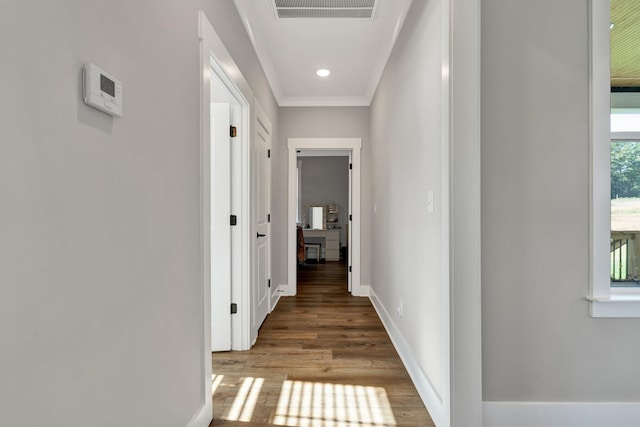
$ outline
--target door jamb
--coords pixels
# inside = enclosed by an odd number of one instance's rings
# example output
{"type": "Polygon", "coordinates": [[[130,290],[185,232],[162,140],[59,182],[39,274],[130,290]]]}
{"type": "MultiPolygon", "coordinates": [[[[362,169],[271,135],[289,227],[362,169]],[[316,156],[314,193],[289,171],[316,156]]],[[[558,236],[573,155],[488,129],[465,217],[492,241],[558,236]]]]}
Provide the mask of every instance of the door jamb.
{"type": "Polygon", "coordinates": [[[232,317],[232,349],[249,349],[249,292],[250,262],[249,225],[250,227],[249,202],[250,188],[249,184],[250,110],[253,93],[230,54],[217,34],[204,12],[200,11],[198,17],[200,52],[199,80],[200,84],[200,220],[200,262],[201,320],[202,329],[200,341],[201,359],[200,404],[188,425],[190,427],[207,427],[213,416],[212,404],[211,330],[211,269],[210,214],[210,136],[211,68],[215,69],[217,75],[238,101],[242,110],[241,117],[242,129],[239,130],[241,160],[241,168],[232,169],[232,179],[240,179],[239,190],[231,196],[240,197],[241,209],[238,216],[239,237],[232,237],[232,245],[237,244],[240,248],[241,260],[232,267],[232,298],[237,298],[239,305],[238,315],[232,317]]]}
{"type": "MultiPolygon", "coordinates": [[[[231,166],[232,181],[240,185],[233,185],[232,198],[240,201],[240,212],[233,212],[238,216],[236,233],[232,233],[232,250],[236,259],[232,261],[232,298],[238,305],[238,313],[232,317],[232,350],[246,350],[250,348],[249,330],[250,320],[250,308],[249,299],[251,263],[249,234],[251,229],[250,218],[250,164],[251,112],[253,93],[230,54],[204,14],[200,12],[201,39],[209,51],[202,54],[210,56],[210,66],[241,107],[241,125],[237,132],[237,140],[240,144],[240,160],[231,166]]],[[[206,132],[210,129],[209,116],[203,116],[203,127],[202,144],[210,145],[206,132]]],[[[208,87],[211,76],[203,75],[203,82],[207,87],[202,93],[204,103],[209,102],[210,93],[208,87]]],[[[209,106],[203,104],[203,109],[209,106]]],[[[205,167],[202,172],[208,172],[205,167]]],[[[202,220],[208,222],[208,217],[202,220]]],[[[212,285],[209,279],[208,287],[212,285]]],[[[207,158],[201,160],[206,162],[207,158]]]]}
{"type": "Polygon", "coordinates": [[[287,249],[288,283],[284,291],[284,295],[295,295],[297,291],[297,264],[296,201],[297,197],[296,190],[296,180],[297,150],[351,150],[352,154],[352,212],[351,210],[352,220],[350,226],[352,234],[351,246],[349,250],[352,254],[351,260],[352,296],[368,296],[368,287],[361,285],[361,206],[360,175],[362,138],[288,138],[288,209],[287,232],[287,249]]]}

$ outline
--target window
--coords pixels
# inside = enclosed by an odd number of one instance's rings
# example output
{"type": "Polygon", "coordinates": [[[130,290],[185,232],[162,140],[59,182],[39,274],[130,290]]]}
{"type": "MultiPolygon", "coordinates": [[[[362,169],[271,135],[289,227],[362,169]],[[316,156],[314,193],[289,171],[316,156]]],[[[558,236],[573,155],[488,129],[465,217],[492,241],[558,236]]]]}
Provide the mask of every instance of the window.
{"type": "Polygon", "coordinates": [[[612,109],[611,120],[610,167],[610,191],[611,203],[610,270],[611,286],[619,288],[640,288],[640,111],[612,109]]]}
{"type": "Polygon", "coordinates": [[[635,247],[636,227],[633,223],[635,215],[627,215],[635,210],[632,200],[636,197],[620,197],[620,195],[634,195],[632,172],[624,162],[633,163],[633,152],[640,144],[640,132],[634,131],[636,120],[629,116],[640,112],[640,103],[636,111],[612,109],[610,55],[610,5],[608,1],[590,0],[590,83],[591,121],[590,125],[591,163],[590,187],[591,191],[590,220],[591,227],[590,242],[591,282],[587,298],[590,302],[590,312],[593,317],[640,317],[640,287],[636,286],[633,279],[640,275],[640,246],[635,247]],[[629,222],[625,225],[618,224],[620,220],[629,222]],[[624,202],[632,204],[624,206],[624,202]]]}

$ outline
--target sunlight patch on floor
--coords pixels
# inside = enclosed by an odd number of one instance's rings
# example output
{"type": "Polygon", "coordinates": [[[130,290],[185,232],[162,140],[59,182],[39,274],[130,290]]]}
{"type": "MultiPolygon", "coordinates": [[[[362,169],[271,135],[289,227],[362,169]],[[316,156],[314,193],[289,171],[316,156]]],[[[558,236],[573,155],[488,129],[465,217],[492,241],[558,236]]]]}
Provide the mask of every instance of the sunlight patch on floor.
{"type": "Polygon", "coordinates": [[[252,418],[261,389],[264,382],[264,378],[245,377],[242,383],[231,407],[225,419],[231,421],[250,422],[252,418]]]}
{"type": "Polygon", "coordinates": [[[212,377],[212,395],[214,394],[221,383],[224,377],[224,375],[219,375],[213,374],[212,377]]]}
{"type": "Polygon", "coordinates": [[[274,419],[274,425],[302,427],[322,427],[345,426],[371,427],[396,426],[396,422],[386,393],[383,387],[378,387],[324,383],[293,381],[284,381],[274,419]]]}

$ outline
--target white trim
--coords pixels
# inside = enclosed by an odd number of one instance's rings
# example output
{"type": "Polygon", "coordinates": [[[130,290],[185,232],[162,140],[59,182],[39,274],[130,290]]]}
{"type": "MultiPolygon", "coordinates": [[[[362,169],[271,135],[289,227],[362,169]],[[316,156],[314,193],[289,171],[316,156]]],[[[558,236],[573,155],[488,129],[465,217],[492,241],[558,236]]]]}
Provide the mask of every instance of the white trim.
{"type": "Polygon", "coordinates": [[[591,269],[590,286],[587,294],[590,316],[598,318],[640,318],[640,296],[611,287],[610,270],[610,140],[636,139],[638,132],[610,132],[611,97],[609,88],[610,70],[610,10],[608,1],[590,0],[589,4],[590,18],[590,182],[590,258],[591,269]]]}
{"type": "Polygon", "coordinates": [[[360,296],[366,297],[370,297],[371,296],[372,290],[370,285],[367,285],[361,284],[360,289],[360,296]]]}
{"type": "Polygon", "coordinates": [[[210,191],[209,184],[210,164],[210,86],[212,69],[241,105],[241,112],[242,129],[240,133],[241,143],[241,152],[240,167],[233,171],[233,179],[237,180],[240,194],[234,193],[233,198],[239,197],[241,205],[239,226],[240,236],[232,238],[235,245],[240,247],[241,260],[232,267],[233,291],[241,294],[243,299],[240,306],[247,308],[237,316],[232,317],[233,349],[249,349],[248,295],[250,263],[249,250],[249,181],[248,176],[249,166],[249,105],[248,100],[253,98],[252,91],[205,14],[201,10],[198,15],[200,50],[199,82],[200,86],[200,177],[201,205],[200,232],[201,246],[200,250],[202,313],[203,334],[201,340],[201,374],[202,382],[200,386],[201,405],[196,411],[188,427],[207,427],[213,417],[211,375],[211,288],[210,265],[211,242],[209,238],[210,222],[210,191]]]}
{"type": "Polygon", "coordinates": [[[296,213],[296,222],[301,224],[302,220],[302,187],[303,183],[302,176],[302,166],[303,162],[298,158],[296,165],[297,186],[296,213]]]}
{"type": "Polygon", "coordinates": [[[626,132],[611,132],[611,135],[610,140],[613,141],[640,141],[640,132],[636,131],[630,131],[626,132]]]}
{"type": "Polygon", "coordinates": [[[587,300],[590,301],[591,311],[591,316],[601,318],[636,318],[640,317],[640,296],[636,295],[624,296],[626,295],[616,295],[615,291],[612,291],[612,294],[608,297],[587,297],[587,300]]]}
{"type": "Polygon", "coordinates": [[[604,427],[637,427],[640,419],[640,403],[610,402],[601,403],[601,402],[578,403],[566,402],[483,402],[483,427],[604,427]]]}
{"type": "Polygon", "coordinates": [[[602,313],[600,301],[608,300],[611,294],[610,273],[610,170],[609,158],[610,152],[610,72],[610,47],[609,43],[610,23],[609,1],[589,0],[589,38],[590,46],[589,71],[591,84],[589,89],[590,115],[590,274],[589,290],[586,297],[591,302],[589,306],[590,316],[599,317],[602,313]]]}
{"type": "MultiPolygon", "coordinates": [[[[210,61],[209,65],[239,104],[241,108],[241,125],[238,131],[238,137],[240,141],[240,159],[231,170],[233,186],[232,198],[235,202],[239,201],[238,225],[232,234],[232,245],[235,257],[232,261],[232,300],[238,304],[238,314],[232,317],[232,350],[247,350],[251,347],[250,336],[251,315],[250,304],[250,292],[252,265],[250,232],[251,228],[250,197],[251,108],[250,100],[253,100],[253,93],[236,64],[203,12],[200,17],[208,23],[203,27],[208,28],[204,41],[209,44],[210,61]]],[[[208,117],[205,117],[207,129],[209,128],[208,117]]],[[[208,92],[203,95],[208,96],[208,92]]]]}
{"type": "MultiPolygon", "coordinates": [[[[213,419],[212,406],[210,405],[203,405],[193,417],[186,427],[208,427],[213,419]]],[[[208,400],[212,402],[212,398],[208,400]]]]}
{"type": "Polygon", "coordinates": [[[297,266],[296,199],[296,178],[297,150],[305,150],[309,149],[316,150],[352,150],[352,167],[353,187],[351,196],[352,210],[351,232],[353,237],[350,250],[351,254],[352,268],[351,276],[352,280],[352,296],[362,296],[361,281],[361,262],[360,258],[361,252],[361,210],[360,175],[362,138],[288,138],[288,190],[287,249],[288,268],[287,272],[288,282],[285,295],[295,295],[297,291],[297,266]]]}
{"type": "Polygon", "coordinates": [[[443,403],[443,399],[424,372],[414,357],[410,347],[393,321],[392,318],[377,296],[374,289],[369,288],[369,297],[392,342],[413,382],[419,394],[436,426],[443,426],[448,425],[449,415],[449,410],[446,404],[443,403]]]}
{"type": "Polygon", "coordinates": [[[443,323],[449,327],[450,363],[447,371],[451,376],[445,386],[450,386],[450,425],[457,427],[480,427],[482,417],[481,259],[481,96],[481,63],[481,15],[480,0],[443,0],[443,26],[446,31],[443,51],[443,70],[448,66],[449,79],[443,78],[443,85],[448,91],[449,99],[442,112],[449,115],[448,125],[444,129],[449,135],[448,141],[442,140],[449,156],[447,160],[449,182],[443,182],[443,194],[449,194],[449,250],[449,292],[443,298],[449,298],[449,323],[443,323]]]}
{"type": "Polygon", "coordinates": [[[346,96],[342,97],[283,97],[278,99],[279,106],[284,107],[326,107],[349,106],[369,106],[372,98],[361,96],[346,96]]]}
{"type": "Polygon", "coordinates": [[[349,152],[342,150],[301,150],[298,154],[298,158],[315,157],[349,157],[349,152]]]}
{"type": "MultiPolygon", "coordinates": [[[[232,199],[240,201],[237,228],[238,236],[232,239],[232,248],[240,259],[233,260],[232,285],[232,299],[238,303],[238,313],[232,317],[232,350],[250,350],[250,293],[252,264],[251,249],[251,218],[250,214],[251,200],[250,167],[251,157],[251,105],[249,101],[254,97],[250,89],[241,93],[231,91],[241,103],[241,127],[238,131],[238,137],[240,141],[240,153],[239,166],[232,170],[232,180],[236,183],[240,182],[239,186],[233,185],[232,199]],[[242,100],[240,95],[245,96],[242,100]]],[[[239,80],[244,81],[241,74],[234,76],[234,81],[239,80]]]]}
{"type": "Polygon", "coordinates": [[[199,81],[200,93],[200,231],[200,246],[201,290],[202,305],[201,322],[203,329],[201,344],[200,377],[202,381],[200,385],[200,405],[189,423],[189,427],[206,427],[213,418],[212,392],[211,339],[211,285],[210,268],[211,246],[209,229],[210,225],[210,189],[209,185],[210,127],[210,68],[209,63],[212,26],[204,14],[199,12],[199,23],[200,61],[199,67],[200,75],[199,81]]]}
{"type": "Polygon", "coordinates": [[[441,0],[441,66],[442,70],[440,94],[441,102],[441,139],[440,143],[441,149],[441,210],[441,284],[441,340],[439,344],[441,349],[441,369],[443,376],[441,396],[435,395],[441,399],[435,402],[431,396],[431,405],[442,412],[442,421],[435,424],[441,427],[449,427],[453,425],[454,414],[452,408],[453,397],[452,393],[454,376],[452,371],[453,363],[453,349],[452,306],[454,302],[452,298],[453,258],[451,251],[453,242],[452,217],[454,210],[451,205],[453,200],[451,183],[452,179],[452,121],[453,117],[451,105],[452,99],[451,74],[452,38],[452,7],[451,0],[441,0]]]}
{"type": "Polygon", "coordinates": [[[274,290],[271,294],[271,303],[270,308],[272,313],[273,311],[279,302],[280,299],[283,293],[281,292],[280,291],[279,286],[278,288],[274,290]]]}

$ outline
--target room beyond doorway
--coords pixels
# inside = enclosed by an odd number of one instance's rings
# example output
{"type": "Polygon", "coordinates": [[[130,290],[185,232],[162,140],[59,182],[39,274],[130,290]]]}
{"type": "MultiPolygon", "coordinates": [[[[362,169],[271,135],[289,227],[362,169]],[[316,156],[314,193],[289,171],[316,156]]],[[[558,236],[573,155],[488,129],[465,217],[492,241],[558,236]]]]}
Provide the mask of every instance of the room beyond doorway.
{"type": "MultiPolygon", "coordinates": [[[[300,282],[300,274],[312,275],[319,271],[317,267],[319,263],[337,263],[341,261],[347,270],[349,240],[350,184],[350,172],[349,168],[351,152],[346,150],[324,151],[298,150],[297,155],[297,212],[298,266],[298,282],[300,282]]],[[[348,289],[348,279],[345,284],[348,289]]]]}
{"type": "MultiPolygon", "coordinates": [[[[360,138],[290,138],[288,142],[289,156],[289,163],[288,221],[287,225],[288,241],[287,263],[288,267],[288,284],[285,290],[285,295],[293,295],[297,294],[298,236],[297,224],[299,219],[298,202],[298,175],[297,171],[298,163],[298,151],[309,150],[330,152],[336,150],[346,151],[350,157],[349,181],[350,191],[348,218],[349,241],[348,264],[349,289],[354,296],[367,296],[367,289],[361,286],[360,277],[360,161],[362,142],[360,138]]],[[[326,241],[326,236],[322,236],[326,241]]]]}

